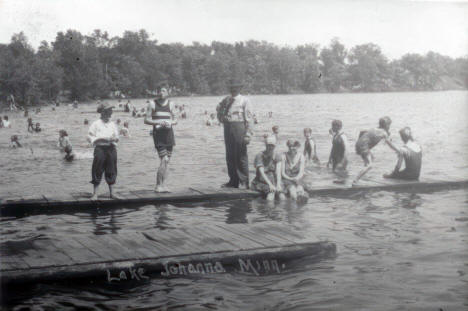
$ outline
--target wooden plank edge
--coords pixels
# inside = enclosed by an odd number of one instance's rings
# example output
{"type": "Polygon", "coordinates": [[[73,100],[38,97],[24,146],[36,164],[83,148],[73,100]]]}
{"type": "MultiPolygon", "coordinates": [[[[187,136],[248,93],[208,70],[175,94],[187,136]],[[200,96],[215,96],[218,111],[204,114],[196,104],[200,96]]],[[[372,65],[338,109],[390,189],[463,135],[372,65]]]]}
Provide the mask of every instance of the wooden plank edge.
{"type": "Polygon", "coordinates": [[[35,282],[47,282],[74,279],[95,279],[103,281],[109,281],[109,275],[118,276],[120,272],[132,269],[137,272],[140,267],[145,274],[155,274],[159,277],[181,276],[182,270],[177,273],[167,273],[169,266],[194,265],[211,263],[212,268],[217,265],[222,267],[222,271],[216,270],[216,272],[222,273],[231,271],[251,273],[256,274],[256,262],[262,262],[266,260],[275,260],[279,267],[285,267],[286,262],[307,256],[314,261],[336,256],[336,244],[329,242],[314,242],[285,247],[273,247],[261,249],[240,251],[231,251],[216,253],[193,254],[121,261],[113,261],[98,263],[80,264],[65,266],[57,266],[45,268],[6,270],[1,273],[1,285],[11,285],[35,282]]]}

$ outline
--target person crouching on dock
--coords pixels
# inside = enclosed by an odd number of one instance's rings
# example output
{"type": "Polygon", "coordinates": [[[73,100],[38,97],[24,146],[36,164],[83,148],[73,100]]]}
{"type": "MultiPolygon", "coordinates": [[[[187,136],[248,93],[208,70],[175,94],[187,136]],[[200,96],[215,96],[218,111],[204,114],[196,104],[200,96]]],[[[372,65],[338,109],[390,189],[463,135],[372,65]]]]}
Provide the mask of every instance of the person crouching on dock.
{"type": "Polygon", "coordinates": [[[165,185],[165,182],[167,178],[169,161],[171,157],[175,141],[173,126],[177,124],[176,114],[173,102],[168,99],[169,95],[166,87],[160,87],[156,98],[148,104],[144,121],[145,124],[153,126],[153,136],[154,144],[160,159],[160,166],[157,172],[156,185],[155,192],[170,192],[165,185]]]}
{"type": "Polygon", "coordinates": [[[408,126],[399,131],[401,139],[403,140],[404,144],[401,148],[397,149],[398,159],[396,166],[391,174],[384,174],[384,178],[400,179],[405,180],[417,180],[419,179],[422,163],[422,150],[420,145],[415,142],[412,136],[411,130],[408,126]],[[405,169],[400,171],[403,159],[405,163],[405,169]]]}
{"type": "Polygon", "coordinates": [[[389,138],[390,134],[389,129],[390,131],[391,119],[387,116],[386,116],[379,119],[379,127],[367,130],[361,131],[358,139],[355,146],[357,154],[361,156],[364,162],[365,167],[361,170],[355,179],[352,183],[354,187],[358,182],[372,167],[374,158],[370,150],[375,147],[381,140],[385,141],[389,147],[396,151],[398,150],[392,143],[389,138]]]}
{"type": "Polygon", "coordinates": [[[281,201],[286,198],[282,192],[281,180],[281,156],[275,153],[276,139],[274,136],[266,136],[265,141],[266,149],[255,156],[254,165],[256,169],[256,176],[252,182],[252,189],[260,192],[265,195],[268,201],[274,201],[276,193],[281,201]]]}
{"type": "Polygon", "coordinates": [[[105,175],[105,179],[108,185],[111,198],[115,198],[112,189],[117,177],[117,152],[116,147],[119,140],[119,133],[116,124],[110,120],[113,107],[106,103],[98,105],[97,112],[101,114],[100,118],[92,123],[88,132],[88,141],[95,147],[94,152],[94,158],[92,166],[92,174],[93,194],[91,198],[93,200],[97,200],[97,191],[102,178],[103,172],[105,175]]]}

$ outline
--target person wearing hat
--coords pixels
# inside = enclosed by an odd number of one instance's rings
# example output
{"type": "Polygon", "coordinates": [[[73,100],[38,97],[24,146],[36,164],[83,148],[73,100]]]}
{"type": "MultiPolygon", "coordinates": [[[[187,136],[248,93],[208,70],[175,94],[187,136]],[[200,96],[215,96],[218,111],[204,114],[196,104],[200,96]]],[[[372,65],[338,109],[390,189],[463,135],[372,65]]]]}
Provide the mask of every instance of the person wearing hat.
{"type": "Polygon", "coordinates": [[[264,151],[257,154],[254,161],[254,165],[256,169],[256,176],[252,182],[252,189],[263,193],[268,201],[273,201],[276,194],[281,201],[286,197],[282,194],[281,163],[281,156],[275,152],[276,142],[276,138],[273,136],[267,136],[265,139],[265,144],[266,148],[264,151]]]}
{"type": "Polygon", "coordinates": [[[119,140],[119,133],[116,124],[110,120],[113,107],[106,102],[98,106],[97,111],[100,115],[100,119],[93,122],[90,127],[88,133],[88,141],[95,147],[94,152],[94,157],[92,167],[92,174],[93,194],[91,198],[93,200],[97,200],[97,191],[102,178],[103,172],[108,185],[111,199],[114,197],[112,189],[117,177],[117,152],[116,147],[119,140]]]}
{"type": "Polygon", "coordinates": [[[292,200],[297,200],[298,196],[304,196],[305,192],[302,185],[302,179],[304,175],[305,169],[305,158],[302,152],[297,152],[301,146],[299,141],[288,140],[287,143],[288,151],[282,155],[282,161],[281,165],[282,173],[282,178],[283,182],[286,192],[292,200]]]}
{"type": "Polygon", "coordinates": [[[403,140],[404,144],[402,147],[397,150],[398,160],[396,166],[391,174],[384,174],[383,178],[389,178],[407,180],[417,180],[419,179],[422,163],[422,149],[420,145],[415,142],[412,136],[411,129],[408,127],[404,127],[399,131],[401,139],[403,140]],[[405,163],[405,169],[400,171],[403,159],[405,163]]]}
{"type": "Polygon", "coordinates": [[[224,125],[224,139],[226,151],[226,157],[229,179],[227,183],[222,185],[222,187],[237,188],[249,188],[249,177],[247,147],[250,141],[252,135],[253,121],[253,114],[251,108],[250,102],[247,98],[239,93],[243,85],[239,80],[231,80],[229,86],[231,95],[224,98],[217,106],[217,115],[219,122],[224,125]]]}
{"type": "Polygon", "coordinates": [[[397,152],[399,150],[393,144],[389,138],[390,134],[390,126],[392,122],[388,115],[379,119],[379,124],[378,128],[373,128],[368,130],[364,130],[360,132],[358,139],[355,146],[356,152],[363,159],[365,167],[362,169],[352,183],[353,186],[357,185],[358,181],[372,168],[373,164],[374,157],[371,151],[380,141],[384,140],[390,148],[397,152]]]}
{"type": "Polygon", "coordinates": [[[144,123],[153,126],[153,140],[160,159],[160,165],[157,172],[155,192],[170,192],[165,184],[168,174],[168,166],[175,144],[175,140],[173,126],[177,124],[176,113],[173,102],[168,99],[169,95],[168,91],[166,87],[159,87],[157,95],[153,101],[148,103],[144,123]]]}

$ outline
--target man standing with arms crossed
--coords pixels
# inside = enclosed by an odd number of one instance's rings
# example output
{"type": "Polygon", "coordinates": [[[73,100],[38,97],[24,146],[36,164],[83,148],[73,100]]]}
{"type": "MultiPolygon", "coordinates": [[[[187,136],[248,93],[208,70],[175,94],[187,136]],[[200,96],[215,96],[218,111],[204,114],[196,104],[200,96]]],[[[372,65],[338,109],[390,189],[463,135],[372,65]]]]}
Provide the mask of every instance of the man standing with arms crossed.
{"type": "Polygon", "coordinates": [[[169,96],[167,88],[163,87],[159,87],[156,98],[148,104],[144,121],[145,124],[153,126],[153,138],[156,149],[160,158],[160,166],[157,172],[156,185],[155,192],[170,192],[164,184],[166,180],[168,172],[167,171],[169,162],[175,143],[174,133],[172,127],[177,124],[174,105],[168,98],[169,96]]]}
{"type": "Polygon", "coordinates": [[[226,152],[226,160],[228,169],[229,181],[221,187],[234,188],[238,188],[249,189],[249,172],[248,163],[247,146],[251,139],[252,133],[253,115],[249,99],[239,93],[243,85],[240,80],[230,80],[229,87],[231,95],[224,98],[217,106],[217,115],[218,119],[224,126],[224,137],[226,152]]]}

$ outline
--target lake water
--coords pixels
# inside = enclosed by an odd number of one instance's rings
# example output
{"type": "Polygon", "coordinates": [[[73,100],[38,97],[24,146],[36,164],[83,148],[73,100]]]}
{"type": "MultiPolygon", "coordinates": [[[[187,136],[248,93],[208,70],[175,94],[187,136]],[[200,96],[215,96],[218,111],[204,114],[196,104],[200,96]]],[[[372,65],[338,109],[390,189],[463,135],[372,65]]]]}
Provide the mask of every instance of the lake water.
{"type": "MultiPolygon", "coordinates": [[[[145,205],[136,209],[120,208],[106,212],[41,215],[19,218],[2,218],[1,242],[33,237],[52,238],[84,234],[119,234],[157,228],[161,229],[219,223],[242,223],[275,222],[288,224],[307,235],[337,243],[337,257],[316,263],[303,259],[286,273],[259,277],[236,274],[209,275],[195,278],[152,279],[148,282],[127,287],[38,284],[23,290],[8,293],[3,302],[14,308],[29,307],[64,310],[80,308],[104,310],[124,309],[161,310],[437,310],[468,310],[468,189],[421,193],[377,192],[338,197],[320,196],[310,198],[306,205],[298,206],[290,202],[269,205],[260,199],[178,205],[145,205]]],[[[468,92],[435,92],[429,93],[330,94],[269,96],[250,96],[259,120],[254,139],[249,147],[249,159],[252,163],[255,154],[263,149],[262,137],[274,125],[280,125],[280,151],[286,151],[286,139],[296,138],[302,141],[302,129],[311,126],[322,164],[326,163],[330,149],[329,127],[332,119],[341,118],[351,146],[350,169],[352,177],[361,167],[363,162],[354,154],[354,143],[360,130],[376,126],[380,116],[387,115],[393,119],[392,135],[395,142],[400,143],[398,129],[407,125],[413,129],[415,139],[422,145],[424,152],[422,176],[444,179],[454,176],[468,178],[468,92]],[[267,118],[268,111],[273,111],[273,118],[267,118]]],[[[81,113],[96,110],[91,103],[76,110],[68,107],[42,108],[42,113],[30,115],[44,128],[40,134],[26,134],[26,117],[9,113],[13,129],[0,129],[0,196],[50,194],[58,192],[91,192],[90,173],[93,150],[86,145],[87,126],[82,125],[85,117],[92,121],[98,117],[95,113],[81,113]],[[80,160],[67,164],[55,147],[59,131],[66,128],[80,160]],[[8,149],[9,136],[18,134],[25,149],[8,149]]],[[[204,125],[204,111],[213,112],[221,97],[174,98],[177,103],[186,105],[188,119],[180,121],[176,128],[176,147],[171,163],[168,185],[173,189],[192,186],[217,186],[227,181],[222,127],[204,125]]],[[[118,112],[112,117],[130,121],[131,139],[122,138],[118,150],[119,172],[116,191],[154,188],[156,168],[159,164],[149,132],[150,127],[143,124],[143,120],[118,112]]],[[[375,147],[376,167],[368,175],[375,179],[394,168],[395,156],[385,145],[375,147]]],[[[333,178],[325,168],[311,170],[307,180],[312,184],[333,178]]],[[[145,106],[145,100],[133,100],[138,109],[145,106]]],[[[108,191],[103,184],[101,192],[108,191]]]]}

